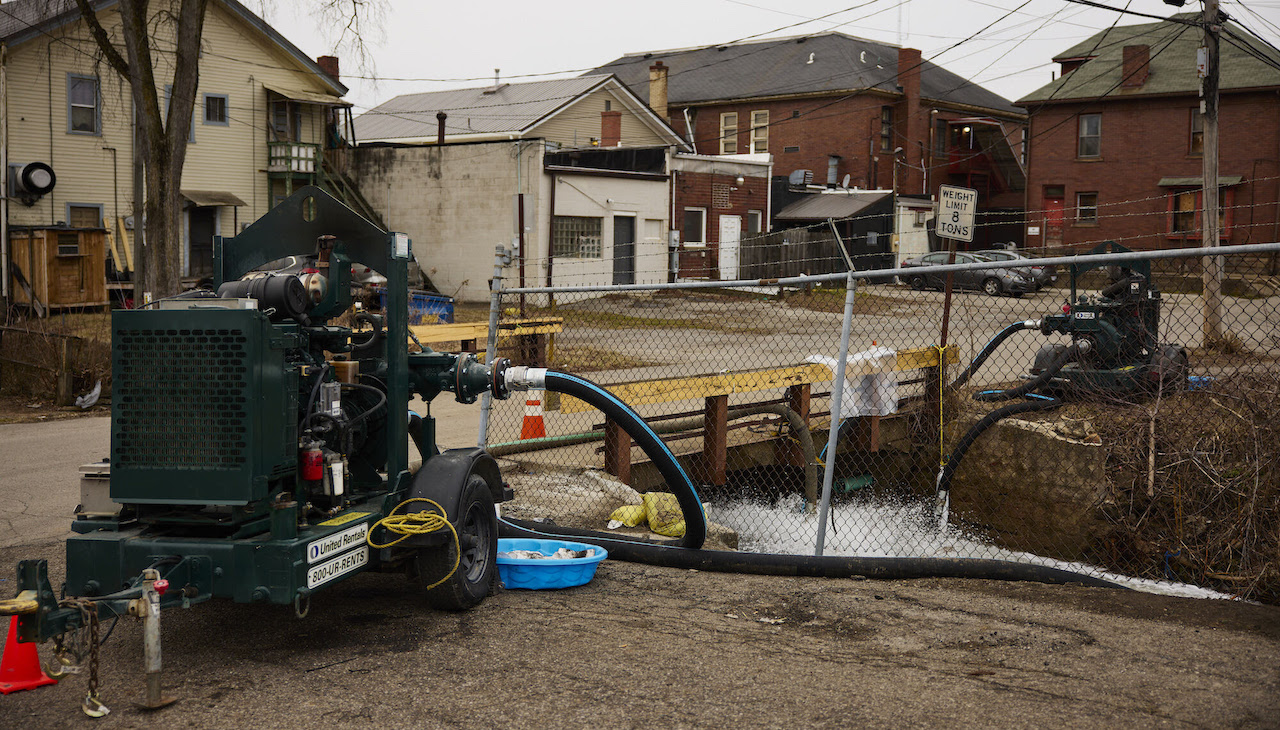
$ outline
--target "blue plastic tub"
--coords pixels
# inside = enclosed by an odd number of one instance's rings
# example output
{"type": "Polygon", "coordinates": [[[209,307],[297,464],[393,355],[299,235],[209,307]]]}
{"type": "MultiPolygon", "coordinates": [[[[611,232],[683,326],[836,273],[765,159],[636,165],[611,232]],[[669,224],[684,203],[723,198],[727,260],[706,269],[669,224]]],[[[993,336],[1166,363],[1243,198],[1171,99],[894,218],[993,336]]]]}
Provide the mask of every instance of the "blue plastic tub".
{"type": "MultiPolygon", "coordinates": [[[[408,324],[413,325],[454,323],[454,299],[446,296],[417,291],[410,291],[408,299],[408,324]]],[[[381,306],[385,309],[387,305],[387,295],[385,287],[373,287],[374,291],[378,294],[381,306]]]]}
{"type": "Polygon", "coordinates": [[[497,564],[502,582],[508,589],[556,589],[584,585],[592,579],[600,562],[607,558],[607,551],[600,546],[559,540],[519,538],[503,538],[498,540],[498,553],[497,564]],[[562,559],[540,559],[503,557],[502,553],[518,550],[536,551],[549,556],[562,548],[577,551],[592,549],[596,552],[590,557],[562,559]]]}

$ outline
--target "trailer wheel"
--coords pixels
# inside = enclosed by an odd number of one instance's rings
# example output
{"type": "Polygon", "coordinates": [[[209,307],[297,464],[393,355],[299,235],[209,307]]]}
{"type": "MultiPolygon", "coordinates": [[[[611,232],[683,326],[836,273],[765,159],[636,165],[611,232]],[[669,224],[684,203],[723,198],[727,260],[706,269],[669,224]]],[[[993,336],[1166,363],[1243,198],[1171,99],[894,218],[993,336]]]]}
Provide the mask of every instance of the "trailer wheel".
{"type": "Polygon", "coordinates": [[[441,583],[425,591],[426,600],[433,608],[450,611],[466,610],[480,603],[496,586],[498,529],[493,497],[487,482],[479,474],[471,474],[464,485],[458,514],[453,522],[461,551],[460,557],[452,540],[443,546],[420,549],[416,557],[418,573],[426,587],[438,581],[453,568],[456,555],[458,560],[457,570],[441,583]]]}

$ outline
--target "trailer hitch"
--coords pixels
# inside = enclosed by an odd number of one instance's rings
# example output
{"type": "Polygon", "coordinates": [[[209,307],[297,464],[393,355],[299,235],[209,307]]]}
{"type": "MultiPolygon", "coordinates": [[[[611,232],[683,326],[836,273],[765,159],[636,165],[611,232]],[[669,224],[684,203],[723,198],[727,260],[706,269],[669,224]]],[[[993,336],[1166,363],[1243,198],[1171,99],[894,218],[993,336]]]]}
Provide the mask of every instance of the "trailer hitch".
{"type": "Polygon", "coordinates": [[[89,691],[82,708],[87,715],[97,718],[110,712],[98,696],[97,675],[100,619],[128,615],[143,619],[146,686],[144,698],[138,705],[145,709],[158,709],[176,701],[163,695],[161,690],[160,609],[177,606],[188,607],[212,597],[213,562],[206,556],[186,556],[164,560],[145,570],[126,588],[106,595],[58,598],[48,577],[47,560],[22,560],[18,568],[18,594],[13,598],[0,601],[0,615],[18,616],[18,641],[39,643],[51,638],[55,640],[55,659],[47,668],[51,676],[59,677],[80,672],[86,656],[89,661],[89,691]]]}

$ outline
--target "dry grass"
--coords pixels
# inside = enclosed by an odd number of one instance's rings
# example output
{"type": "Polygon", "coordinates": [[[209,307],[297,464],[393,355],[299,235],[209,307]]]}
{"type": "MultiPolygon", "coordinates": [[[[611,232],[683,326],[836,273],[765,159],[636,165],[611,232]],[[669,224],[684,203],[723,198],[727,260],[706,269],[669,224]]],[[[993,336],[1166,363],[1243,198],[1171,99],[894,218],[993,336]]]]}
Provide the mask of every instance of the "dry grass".
{"type": "Polygon", "coordinates": [[[1280,410],[1280,374],[1263,372],[1220,377],[1209,389],[1167,394],[1157,402],[1097,406],[1089,416],[1106,444],[1110,444],[1111,493],[1103,510],[1114,526],[1103,554],[1108,567],[1152,578],[1180,580],[1271,603],[1280,603],[1280,428],[1273,415],[1280,410]]]}

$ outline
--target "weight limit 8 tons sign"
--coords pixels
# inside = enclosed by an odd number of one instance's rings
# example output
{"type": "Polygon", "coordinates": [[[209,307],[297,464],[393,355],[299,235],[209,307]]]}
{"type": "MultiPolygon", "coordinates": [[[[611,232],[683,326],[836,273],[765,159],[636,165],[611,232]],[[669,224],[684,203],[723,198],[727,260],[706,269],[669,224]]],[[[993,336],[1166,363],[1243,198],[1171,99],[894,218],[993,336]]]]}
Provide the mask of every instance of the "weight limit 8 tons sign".
{"type": "Polygon", "coordinates": [[[973,189],[942,185],[939,189],[939,210],[936,227],[938,236],[972,243],[977,197],[977,191],[973,189]]]}

